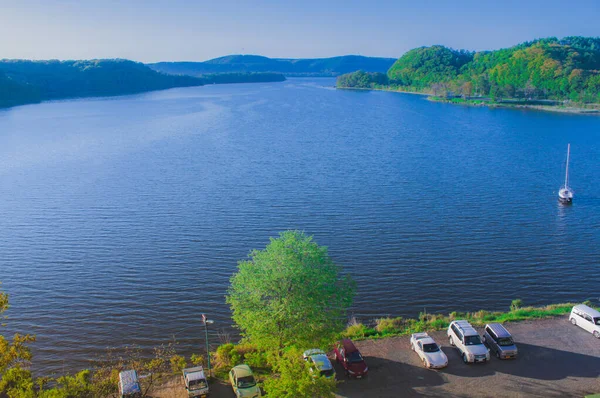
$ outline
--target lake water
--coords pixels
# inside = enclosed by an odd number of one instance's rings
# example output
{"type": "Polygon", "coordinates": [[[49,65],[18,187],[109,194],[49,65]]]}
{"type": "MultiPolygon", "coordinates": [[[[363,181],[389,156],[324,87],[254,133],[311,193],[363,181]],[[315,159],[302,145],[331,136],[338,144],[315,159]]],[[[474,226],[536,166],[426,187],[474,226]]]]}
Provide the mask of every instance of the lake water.
{"type": "Polygon", "coordinates": [[[223,298],[236,265],[252,248],[264,248],[269,238],[286,229],[302,229],[329,248],[331,257],[358,281],[358,293],[352,313],[364,320],[386,315],[416,316],[420,311],[506,310],[514,297],[534,305],[600,297],[600,117],[467,107],[429,102],[421,96],[381,92],[335,91],[333,79],[291,79],[284,83],[212,86],[177,89],[125,97],[51,102],[0,111],[0,282],[12,298],[7,330],[36,333],[35,361],[38,371],[59,371],[84,367],[107,348],[135,344],[147,349],[176,337],[183,352],[200,351],[205,343],[199,315],[205,311],[213,320],[211,345],[218,344],[217,328],[232,332],[230,314],[223,298]],[[576,196],[572,207],[559,206],[556,194],[563,180],[567,143],[571,143],[571,180],[576,196]]]}

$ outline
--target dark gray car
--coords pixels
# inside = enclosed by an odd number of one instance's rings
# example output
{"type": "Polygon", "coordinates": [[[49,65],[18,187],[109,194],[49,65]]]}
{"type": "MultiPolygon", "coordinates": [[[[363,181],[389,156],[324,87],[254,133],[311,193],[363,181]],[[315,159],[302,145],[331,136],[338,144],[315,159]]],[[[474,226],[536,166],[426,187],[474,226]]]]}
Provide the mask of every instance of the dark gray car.
{"type": "Polygon", "coordinates": [[[517,358],[518,351],[510,333],[499,323],[492,323],[485,326],[483,337],[483,342],[489,347],[491,352],[495,353],[497,358],[502,359],[517,358]]]}

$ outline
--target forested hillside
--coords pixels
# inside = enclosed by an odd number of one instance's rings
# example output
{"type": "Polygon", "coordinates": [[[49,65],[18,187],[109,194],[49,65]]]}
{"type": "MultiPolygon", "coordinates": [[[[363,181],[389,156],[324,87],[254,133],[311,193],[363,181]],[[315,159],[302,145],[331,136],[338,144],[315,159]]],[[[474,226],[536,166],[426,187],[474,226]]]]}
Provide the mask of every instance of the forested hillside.
{"type": "Polygon", "coordinates": [[[273,73],[226,73],[206,75],[198,77],[170,75],[158,72],[141,63],[125,60],[49,61],[0,60],[0,108],[55,99],[80,97],[123,95],[175,87],[196,86],[207,84],[262,82],[285,81],[284,75],[273,73]]]}
{"type": "Polygon", "coordinates": [[[9,106],[52,99],[76,97],[105,96],[127,94],[184,86],[203,85],[202,80],[187,76],[174,76],[162,74],[152,70],[143,64],[125,60],[55,61],[1,60],[0,65],[0,106],[9,106]]]}
{"type": "Polygon", "coordinates": [[[275,72],[290,76],[334,76],[358,70],[364,70],[370,72],[378,72],[385,73],[396,60],[389,58],[368,57],[352,55],[317,59],[277,59],[254,55],[231,55],[202,62],[162,62],[148,65],[153,69],[160,72],[172,74],[182,74],[196,76],[212,73],[237,72],[275,72]]]}
{"type": "MultiPolygon", "coordinates": [[[[471,52],[451,49],[441,46],[424,47],[411,50],[398,59],[387,72],[388,80],[386,87],[409,91],[423,91],[435,94],[480,95],[495,98],[568,99],[581,102],[600,102],[600,38],[567,37],[562,39],[548,38],[525,43],[509,48],[495,51],[471,52]]],[[[346,84],[356,79],[340,76],[337,86],[344,87],[354,87],[346,84]]],[[[383,86],[373,81],[368,84],[372,87],[383,86]]]]}

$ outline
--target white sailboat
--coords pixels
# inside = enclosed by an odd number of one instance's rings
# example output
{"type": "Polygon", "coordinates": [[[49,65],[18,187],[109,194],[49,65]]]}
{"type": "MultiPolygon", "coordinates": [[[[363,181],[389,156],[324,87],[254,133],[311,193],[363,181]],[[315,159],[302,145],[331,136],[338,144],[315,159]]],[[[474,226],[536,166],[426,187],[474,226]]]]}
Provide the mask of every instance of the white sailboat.
{"type": "Polygon", "coordinates": [[[568,170],[569,164],[570,148],[570,144],[568,144],[567,159],[566,165],[565,182],[564,186],[560,189],[558,194],[559,200],[562,203],[568,204],[572,202],[573,196],[573,192],[569,186],[568,185],[568,170]]]}

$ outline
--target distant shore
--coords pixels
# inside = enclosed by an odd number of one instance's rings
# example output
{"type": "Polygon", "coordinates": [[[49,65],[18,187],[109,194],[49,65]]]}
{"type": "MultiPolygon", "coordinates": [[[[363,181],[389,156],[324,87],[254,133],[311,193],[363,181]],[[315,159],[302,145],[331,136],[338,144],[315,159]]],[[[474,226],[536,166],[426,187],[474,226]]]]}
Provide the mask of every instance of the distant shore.
{"type": "Polygon", "coordinates": [[[446,99],[435,97],[430,93],[422,92],[406,91],[397,89],[376,87],[372,88],[344,87],[336,87],[337,89],[348,90],[375,91],[383,91],[401,93],[412,94],[426,96],[428,100],[435,102],[448,103],[456,105],[471,106],[479,107],[484,106],[491,108],[529,109],[536,110],[559,113],[594,115],[600,115],[600,109],[594,108],[571,107],[560,105],[550,105],[530,104],[498,102],[493,102],[488,99],[484,100],[476,99],[471,99],[467,100],[455,98],[451,99],[446,99]]]}

